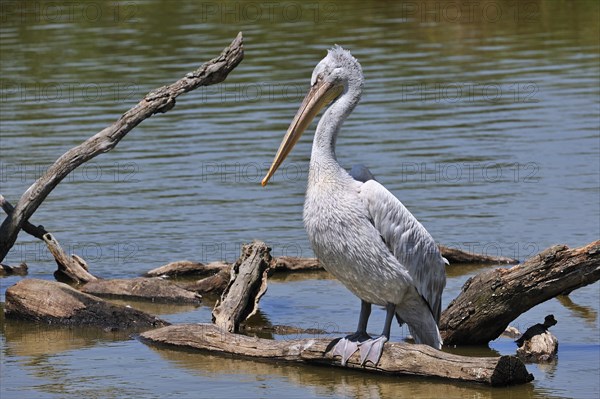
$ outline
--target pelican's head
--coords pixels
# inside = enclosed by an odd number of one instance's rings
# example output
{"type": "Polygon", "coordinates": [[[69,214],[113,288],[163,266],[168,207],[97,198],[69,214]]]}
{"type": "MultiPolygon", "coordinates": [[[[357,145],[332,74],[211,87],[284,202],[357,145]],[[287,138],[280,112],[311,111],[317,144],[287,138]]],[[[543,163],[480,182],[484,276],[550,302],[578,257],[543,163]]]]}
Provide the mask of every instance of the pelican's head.
{"type": "Polygon", "coordinates": [[[297,142],[302,134],[321,109],[335,101],[341,95],[351,90],[358,91],[355,97],[359,98],[363,83],[362,69],[359,63],[348,51],[337,45],[329,50],[327,56],[321,60],[314,69],[311,79],[311,86],[292,122],[281,144],[273,162],[267,174],[261,184],[265,186],[297,142]]]}

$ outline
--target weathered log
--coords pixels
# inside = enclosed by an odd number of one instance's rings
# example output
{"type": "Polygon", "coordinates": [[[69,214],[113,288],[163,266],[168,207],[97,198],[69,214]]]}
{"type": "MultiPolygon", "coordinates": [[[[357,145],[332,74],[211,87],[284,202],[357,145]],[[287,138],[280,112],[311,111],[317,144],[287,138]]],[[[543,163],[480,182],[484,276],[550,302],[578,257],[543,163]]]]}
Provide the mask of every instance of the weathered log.
{"type": "Polygon", "coordinates": [[[212,313],[214,323],[227,331],[234,332],[238,331],[239,324],[254,314],[257,309],[259,299],[267,290],[267,272],[271,261],[270,248],[263,242],[256,242],[242,246],[242,254],[233,267],[231,273],[231,279],[220,300],[215,306],[212,313]]]}
{"type": "Polygon", "coordinates": [[[96,280],[98,278],[89,273],[87,264],[82,258],[76,255],[67,256],[58,242],[50,233],[46,233],[43,237],[48,249],[55,259],[59,269],[53,274],[58,281],[68,283],[85,283],[96,280]]]}
{"type": "Polygon", "coordinates": [[[28,267],[26,263],[22,262],[17,266],[12,266],[0,263],[0,276],[21,275],[27,275],[28,271],[28,267]]]}
{"type": "Polygon", "coordinates": [[[222,262],[213,262],[206,264],[185,260],[168,263],[168,264],[151,270],[145,273],[144,276],[149,277],[172,277],[195,276],[209,276],[218,273],[224,269],[229,269],[232,265],[222,262]]]}
{"type": "Polygon", "coordinates": [[[8,215],[0,226],[0,261],[2,261],[13,245],[22,226],[33,214],[53,189],[74,169],[98,155],[112,150],[126,134],[146,119],[157,113],[165,113],[174,107],[176,97],[199,87],[218,83],[223,81],[227,76],[243,59],[242,36],[240,32],[230,45],[224,49],[220,56],[204,64],[194,72],[187,73],[185,77],[170,85],[159,88],[146,95],[144,99],[124,114],[114,123],[64,154],[38,179],[26,190],[17,203],[12,213],[8,215]]]}
{"type": "Polygon", "coordinates": [[[135,278],[133,279],[121,279],[99,280],[93,281],[86,284],[81,288],[82,292],[101,297],[142,300],[155,302],[172,303],[177,303],[181,304],[186,303],[199,304],[201,301],[201,295],[187,290],[170,281],[157,278],[135,278]]]}
{"type": "Polygon", "coordinates": [[[562,293],[576,289],[600,280],[600,241],[596,241],[582,247],[571,249],[564,245],[556,245],[541,252],[521,264],[508,269],[496,269],[483,272],[467,280],[457,298],[453,300],[442,314],[439,326],[446,345],[468,345],[485,344],[501,335],[510,322],[526,311],[537,305],[562,293]]]}
{"type": "MultiPolygon", "coordinates": [[[[478,382],[496,386],[520,384],[531,381],[534,377],[528,373],[522,361],[513,356],[491,357],[467,357],[443,352],[424,345],[388,342],[377,366],[370,363],[361,367],[359,356],[356,352],[348,361],[347,368],[393,375],[403,375],[433,377],[462,381],[478,382]]],[[[169,345],[187,349],[195,349],[228,355],[235,355],[273,361],[284,361],[302,363],[321,364],[342,367],[339,360],[333,358],[330,351],[332,340],[327,338],[320,338],[289,340],[270,340],[234,334],[210,324],[188,324],[184,325],[174,325],[142,333],[141,337],[144,342],[163,345],[169,345]]]]}
{"type": "Polygon", "coordinates": [[[458,264],[517,264],[520,262],[516,259],[500,256],[495,256],[484,254],[479,254],[458,249],[442,245],[438,245],[443,257],[447,259],[451,265],[458,264]]]}
{"type": "Polygon", "coordinates": [[[102,299],[79,291],[65,284],[56,282],[36,279],[25,279],[6,289],[5,313],[7,318],[23,319],[52,324],[69,325],[92,325],[107,329],[130,329],[139,330],[169,325],[169,323],[146,313],[128,307],[112,304],[102,299]]]}

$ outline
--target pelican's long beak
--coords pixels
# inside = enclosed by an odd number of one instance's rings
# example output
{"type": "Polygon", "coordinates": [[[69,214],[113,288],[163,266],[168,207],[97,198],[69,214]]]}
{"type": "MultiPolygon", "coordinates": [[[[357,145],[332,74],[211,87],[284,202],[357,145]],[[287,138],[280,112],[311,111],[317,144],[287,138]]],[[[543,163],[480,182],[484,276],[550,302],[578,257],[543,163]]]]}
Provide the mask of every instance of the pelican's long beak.
{"type": "Polygon", "coordinates": [[[343,90],[343,86],[322,81],[313,85],[307,94],[285,135],[272,164],[267,174],[261,182],[262,186],[265,186],[281,164],[285,159],[299,139],[304,131],[310,124],[319,111],[340,95],[343,90]]]}

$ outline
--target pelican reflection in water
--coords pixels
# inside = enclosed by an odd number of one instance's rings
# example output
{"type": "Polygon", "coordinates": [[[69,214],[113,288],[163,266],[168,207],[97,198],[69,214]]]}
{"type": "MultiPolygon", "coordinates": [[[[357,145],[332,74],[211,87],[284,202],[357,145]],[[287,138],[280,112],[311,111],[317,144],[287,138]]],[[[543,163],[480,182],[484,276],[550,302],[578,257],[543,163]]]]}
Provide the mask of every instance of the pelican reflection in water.
{"type": "Polygon", "coordinates": [[[363,76],[360,64],[347,50],[335,45],[313,71],[310,90],[303,101],[282,142],[262,185],[266,185],[311,122],[323,107],[330,105],[318,123],[313,142],[304,209],[304,225],[315,253],[325,269],[333,275],[361,300],[361,308],[357,332],[339,340],[333,348],[333,355],[341,355],[343,365],[359,349],[361,364],[370,361],[377,365],[385,343],[389,340],[391,323],[395,314],[400,323],[406,323],[416,343],[421,343],[440,349],[442,342],[438,327],[441,310],[441,295],[446,282],[445,271],[446,262],[433,239],[427,231],[393,194],[374,179],[369,170],[364,167],[354,167],[350,174],[338,164],[335,153],[336,138],[341,126],[360,99],[363,86],[363,76]],[[373,338],[366,332],[372,304],[384,306],[387,312],[382,336],[373,338]]]}

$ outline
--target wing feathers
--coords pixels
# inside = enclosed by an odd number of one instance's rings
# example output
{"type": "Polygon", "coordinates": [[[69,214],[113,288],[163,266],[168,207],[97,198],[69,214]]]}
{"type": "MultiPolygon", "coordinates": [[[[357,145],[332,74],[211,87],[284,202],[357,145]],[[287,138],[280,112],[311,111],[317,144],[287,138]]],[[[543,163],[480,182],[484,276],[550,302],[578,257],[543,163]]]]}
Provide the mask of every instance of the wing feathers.
{"type": "Polygon", "coordinates": [[[445,260],[441,255],[436,243],[427,231],[398,199],[383,186],[375,180],[368,180],[360,186],[359,195],[364,202],[374,226],[379,232],[387,246],[399,262],[407,268],[415,283],[417,290],[424,298],[428,304],[436,321],[439,322],[441,311],[441,295],[446,282],[445,271],[445,260]]]}

